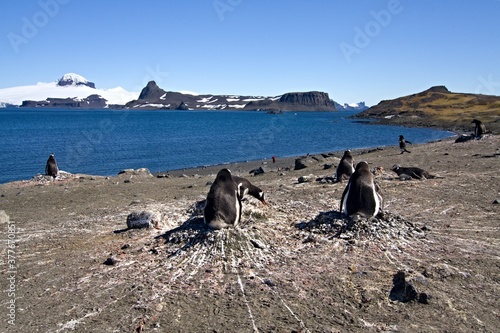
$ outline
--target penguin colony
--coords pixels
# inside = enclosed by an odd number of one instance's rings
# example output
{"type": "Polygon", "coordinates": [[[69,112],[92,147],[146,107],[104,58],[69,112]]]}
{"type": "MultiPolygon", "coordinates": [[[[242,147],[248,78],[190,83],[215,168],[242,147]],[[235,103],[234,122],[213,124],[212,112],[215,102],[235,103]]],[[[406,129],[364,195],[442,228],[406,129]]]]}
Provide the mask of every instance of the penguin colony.
{"type": "MultiPolygon", "coordinates": [[[[220,169],[208,193],[203,210],[205,224],[213,229],[219,229],[237,226],[241,220],[242,206],[242,201],[246,195],[251,195],[266,205],[263,191],[246,179],[232,174],[229,169],[220,169]]],[[[340,211],[350,216],[357,214],[365,217],[374,217],[383,213],[383,199],[379,186],[375,183],[374,174],[380,168],[383,172],[383,167],[377,167],[374,172],[370,171],[368,163],[364,161],[359,162],[354,169],[354,161],[350,150],[345,150],[335,173],[335,182],[341,182],[348,179],[348,183],[343,192],[340,202],[340,211]]],[[[419,179],[441,178],[417,167],[403,167],[395,164],[392,169],[398,176],[419,179]]],[[[51,153],[46,163],[45,174],[57,178],[59,171],[58,166],[53,153],[51,153]]],[[[475,124],[474,136],[481,137],[486,131],[485,126],[475,118],[471,123],[475,124]]],[[[399,140],[400,153],[409,152],[406,148],[406,143],[413,144],[400,135],[399,140]]]]}

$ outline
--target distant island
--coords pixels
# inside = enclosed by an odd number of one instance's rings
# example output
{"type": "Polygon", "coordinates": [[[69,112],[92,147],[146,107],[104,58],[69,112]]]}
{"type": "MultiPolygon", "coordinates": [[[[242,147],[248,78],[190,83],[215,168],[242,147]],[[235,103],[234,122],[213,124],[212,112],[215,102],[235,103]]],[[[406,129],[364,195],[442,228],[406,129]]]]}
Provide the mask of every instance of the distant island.
{"type": "Polygon", "coordinates": [[[471,127],[471,120],[476,118],[485,123],[488,129],[496,133],[500,132],[500,96],[451,92],[444,86],[434,86],[422,92],[390,100],[385,100],[374,106],[353,116],[353,118],[360,119],[376,119],[378,123],[394,125],[432,127],[444,128],[450,130],[469,130],[471,127]]]}
{"type": "Polygon", "coordinates": [[[336,111],[337,108],[334,101],[330,99],[327,93],[318,91],[286,93],[282,95],[273,97],[253,96],[225,95],[198,95],[162,90],[154,81],[150,81],[142,90],[138,99],[125,104],[123,108],[132,109],[156,109],[179,110],[251,110],[276,112],[277,111],[336,111]]]}

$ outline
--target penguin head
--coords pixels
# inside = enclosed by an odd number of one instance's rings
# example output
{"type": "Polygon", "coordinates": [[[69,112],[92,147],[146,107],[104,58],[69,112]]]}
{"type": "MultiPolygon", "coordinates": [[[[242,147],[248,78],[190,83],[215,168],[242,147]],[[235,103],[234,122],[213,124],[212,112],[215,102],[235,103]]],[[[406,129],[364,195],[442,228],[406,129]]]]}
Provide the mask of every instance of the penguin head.
{"type": "Polygon", "coordinates": [[[363,161],[359,162],[356,166],[355,171],[364,170],[368,170],[369,172],[369,166],[367,162],[366,161],[363,161]]]}
{"type": "Polygon", "coordinates": [[[475,124],[479,124],[482,122],[476,119],[474,119],[470,122],[475,124]]]}
{"type": "Polygon", "coordinates": [[[267,204],[264,197],[264,192],[262,191],[261,190],[258,194],[258,198],[264,205],[268,205],[267,204]]]}
{"type": "Polygon", "coordinates": [[[225,181],[232,178],[231,173],[229,169],[221,169],[217,174],[216,179],[223,181],[225,181]]]}
{"type": "Polygon", "coordinates": [[[400,165],[397,164],[395,165],[391,168],[391,170],[396,172],[398,170],[401,168],[400,165]]]}

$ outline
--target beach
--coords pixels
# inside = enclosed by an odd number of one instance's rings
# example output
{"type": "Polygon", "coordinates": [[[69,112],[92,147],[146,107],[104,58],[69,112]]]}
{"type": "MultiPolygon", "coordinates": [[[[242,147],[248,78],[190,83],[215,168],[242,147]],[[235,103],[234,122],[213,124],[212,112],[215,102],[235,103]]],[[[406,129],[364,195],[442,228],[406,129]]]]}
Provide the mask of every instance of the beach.
{"type": "Polygon", "coordinates": [[[271,159],[150,174],[147,170],[129,170],[115,176],[69,175],[63,179],[52,181],[43,178],[0,184],[0,207],[5,213],[0,221],[3,266],[0,278],[1,290],[11,290],[2,301],[2,331],[13,332],[116,332],[496,332],[499,321],[500,230],[498,224],[500,193],[499,163],[500,139],[499,135],[486,135],[483,139],[454,144],[454,138],[408,147],[411,153],[400,154],[399,147],[393,146],[353,150],[354,162],[366,161],[377,170],[376,181],[382,190],[385,215],[381,218],[350,220],[339,214],[339,202],[346,183],[329,183],[342,152],[328,152],[311,156],[312,162],[305,169],[295,170],[295,157],[271,159]],[[204,229],[202,213],[203,202],[217,171],[227,167],[235,174],[246,178],[265,192],[267,206],[252,197],[244,200],[241,226],[235,229],[210,231],[204,229]],[[163,217],[155,229],[128,229],[126,222],[130,212],[153,211],[163,217]],[[420,167],[440,178],[402,181],[390,169],[395,164],[420,167]],[[266,172],[255,176],[249,172],[260,167],[266,172]],[[304,175],[310,181],[298,182],[304,175]]]}

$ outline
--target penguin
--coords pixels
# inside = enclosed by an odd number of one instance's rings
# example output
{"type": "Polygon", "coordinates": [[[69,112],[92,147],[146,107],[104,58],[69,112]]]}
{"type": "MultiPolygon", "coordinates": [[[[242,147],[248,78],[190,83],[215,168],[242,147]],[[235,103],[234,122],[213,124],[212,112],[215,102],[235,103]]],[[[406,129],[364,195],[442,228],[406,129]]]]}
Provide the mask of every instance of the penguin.
{"type": "Polygon", "coordinates": [[[481,138],[484,133],[486,132],[486,128],[484,124],[479,120],[475,119],[473,119],[471,123],[475,124],[474,135],[474,137],[479,138],[481,138]]]}
{"type": "Polygon", "coordinates": [[[244,196],[248,194],[254,197],[260,201],[265,205],[267,204],[265,200],[264,192],[258,187],[251,184],[251,182],[244,178],[237,176],[233,175],[232,177],[233,179],[236,183],[239,189],[239,196],[241,201],[244,197],[244,196]]]}
{"type": "Polygon", "coordinates": [[[405,152],[412,153],[406,149],[406,143],[413,144],[409,141],[405,140],[404,136],[403,135],[399,135],[399,145],[402,155],[405,152]]]}
{"type": "Polygon", "coordinates": [[[342,182],[342,180],[347,179],[351,176],[354,171],[354,162],[350,150],[346,150],[344,153],[336,170],[336,181],[334,182],[342,182]]]}
{"type": "Polygon", "coordinates": [[[240,189],[238,185],[234,180],[229,169],[221,169],[218,173],[215,180],[211,186],[208,194],[204,208],[204,221],[211,229],[220,229],[237,226],[240,221],[242,208],[240,193],[240,189]]]}
{"type": "Polygon", "coordinates": [[[55,179],[58,175],[59,171],[56,160],[55,161],[54,153],[51,153],[46,163],[45,171],[45,175],[51,176],[55,179]]]}
{"type": "Polygon", "coordinates": [[[428,172],[427,171],[417,167],[401,167],[401,166],[397,164],[393,166],[391,170],[395,172],[400,178],[405,176],[405,175],[412,178],[422,180],[426,179],[441,178],[445,178],[438,176],[432,175],[428,172]]]}
{"type": "Polygon", "coordinates": [[[379,192],[380,190],[374,181],[374,177],[370,170],[367,162],[362,161],[357,164],[354,172],[351,176],[347,185],[343,192],[340,205],[340,212],[343,210],[346,215],[350,216],[357,214],[367,217],[373,217],[382,212],[383,204],[383,198],[379,192]]]}

